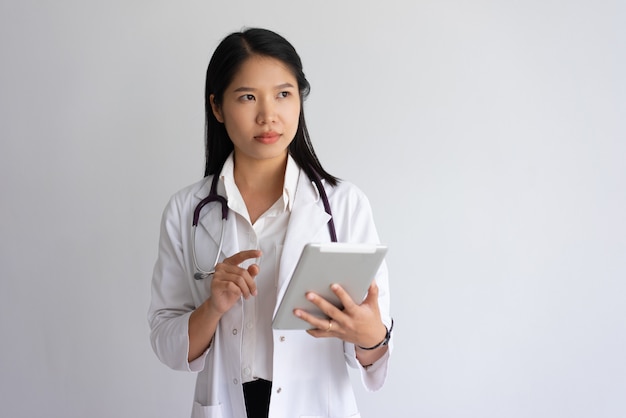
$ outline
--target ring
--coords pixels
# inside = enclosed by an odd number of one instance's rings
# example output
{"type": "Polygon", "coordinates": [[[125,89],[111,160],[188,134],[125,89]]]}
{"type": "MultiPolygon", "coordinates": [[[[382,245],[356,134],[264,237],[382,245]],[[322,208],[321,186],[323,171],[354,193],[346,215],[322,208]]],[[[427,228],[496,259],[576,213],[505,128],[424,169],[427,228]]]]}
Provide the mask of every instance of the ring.
{"type": "Polygon", "coordinates": [[[330,319],[328,324],[328,328],[324,331],[326,332],[330,332],[330,331],[332,327],[332,319],[330,319]]]}

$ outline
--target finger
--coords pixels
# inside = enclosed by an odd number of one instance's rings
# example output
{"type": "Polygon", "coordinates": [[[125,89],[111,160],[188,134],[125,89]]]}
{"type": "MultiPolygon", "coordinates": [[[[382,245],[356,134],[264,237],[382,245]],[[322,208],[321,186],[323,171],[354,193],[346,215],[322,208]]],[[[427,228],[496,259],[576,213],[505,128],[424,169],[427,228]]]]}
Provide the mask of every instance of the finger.
{"type": "Polygon", "coordinates": [[[308,333],[316,337],[321,336],[330,336],[331,332],[335,331],[337,328],[337,322],[333,320],[333,323],[335,330],[333,330],[333,325],[329,328],[330,320],[325,318],[320,318],[301,309],[295,309],[294,314],[299,318],[305,321],[311,325],[312,329],[307,330],[308,333]]]}
{"type": "Polygon", "coordinates": [[[363,302],[369,304],[378,303],[378,299],[379,289],[374,279],[370,285],[366,297],[363,302]]]}
{"type": "Polygon", "coordinates": [[[260,270],[259,266],[255,264],[248,266],[247,270],[251,277],[254,277],[258,275],[260,270]]]}
{"type": "Polygon", "coordinates": [[[331,319],[324,320],[321,326],[317,328],[307,330],[308,334],[316,338],[322,338],[337,337],[336,333],[338,325],[338,323],[331,319]]]}
{"type": "Polygon", "coordinates": [[[249,275],[246,270],[241,270],[242,273],[230,273],[225,277],[225,281],[229,282],[235,285],[239,288],[244,299],[248,299],[252,295],[256,296],[256,285],[253,279],[249,275]]]}
{"type": "Polygon", "coordinates": [[[247,268],[247,271],[249,275],[251,280],[248,283],[251,292],[253,296],[257,296],[257,285],[255,280],[254,279],[258,274],[260,270],[259,266],[255,264],[253,264],[247,268]]]}
{"type": "Polygon", "coordinates": [[[351,297],[343,287],[337,284],[331,285],[331,290],[336,294],[343,306],[345,310],[350,310],[357,306],[357,304],[351,297]]]}
{"type": "MultiPolygon", "coordinates": [[[[220,283],[232,283],[239,288],[244,298],[248,299],[251,294],[256,296],[257,292],[256,283],[248,270],[236,266],[225,264],[221,264],[216,267],[216,272],[213,280],[216,285],[220,283]]],[[[250,270],[254,271],[255,267],[250,270]]],[[[255,269],[258,270],[258,265],[255,269]]]]}
{"type": "Polygon", "coordinates": [[[307,300],[308,300],[315,305],[328,317],[333,318],[339,319],[343,314],[341,310],[325,299],[317,294],[309,291],[306,295],[307,300]]]}
{"type": "Polygon", "coordinates": [[[223,260],[223,263],[234,265],[238,265],[249,259],[261,257],[261,250],[245,250],[235,254],[234,255],[223,260]]]}

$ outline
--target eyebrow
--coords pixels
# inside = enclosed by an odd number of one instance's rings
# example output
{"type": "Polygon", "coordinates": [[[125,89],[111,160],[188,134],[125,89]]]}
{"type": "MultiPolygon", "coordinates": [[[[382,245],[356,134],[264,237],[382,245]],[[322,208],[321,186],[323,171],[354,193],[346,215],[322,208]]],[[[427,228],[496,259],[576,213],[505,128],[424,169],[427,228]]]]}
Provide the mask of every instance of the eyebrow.
{"type": "MultiPolygon", "coordinates": [[[[247,87],[243,86],[234,90],[234,92],[241,92],[256,91],[257,89],[251,87],[247,87]]],[[[288,88],[296,88],[290,83],[284,83],[274,87],[275,90],[278,90],[288,88]]]]}

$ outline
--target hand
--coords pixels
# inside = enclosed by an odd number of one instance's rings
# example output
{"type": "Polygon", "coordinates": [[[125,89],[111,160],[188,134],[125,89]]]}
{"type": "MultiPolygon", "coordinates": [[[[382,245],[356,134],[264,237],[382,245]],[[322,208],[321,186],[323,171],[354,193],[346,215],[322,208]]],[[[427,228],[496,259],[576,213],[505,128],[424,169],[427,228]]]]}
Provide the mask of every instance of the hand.
{"type": "Polygon", "coordinates": [[[317,306],[324,313],[331,319],[321,319],[300,309],[293,310],[295,315],[311,324],[315,328],[306,331],[311,335],[317,338],[336,337],[359,346],[367,347],[374,346],[384,339],[386,333],[386,329],[381,319],[378,303],[378,287],[373,281],[368,290],[368,294],[361,304],[357,305],[344,289],[340,285],[334,284],[330,287],[344,306],[343,311],[337,308],[329,302],[318,295],[311,292],[307,294],[307,299],[317,306]]]}
{"type": "Polygon", "coordinates": [[[246,250],[238,253],[224,260],[216,265],[214,274],[211,280],[211,296],[207,301],[212,309],[221,315],[228,311],[242,296],[246,299],[257,294],[257,287],[254,278],[259,272],[259,267],[255,264],[250,265],[247,269],[238,266],[248,259],[257,258],[261,256],[261,250],[246,250]]]}

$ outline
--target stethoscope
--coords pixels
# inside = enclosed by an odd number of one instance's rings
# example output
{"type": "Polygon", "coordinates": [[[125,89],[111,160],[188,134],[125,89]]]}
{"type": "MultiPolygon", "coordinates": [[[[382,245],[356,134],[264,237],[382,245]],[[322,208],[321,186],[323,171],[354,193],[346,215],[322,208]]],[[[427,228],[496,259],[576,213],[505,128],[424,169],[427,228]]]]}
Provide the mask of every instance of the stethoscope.
{"type": "MultiPolygon", "coordinates": [[[[195,271],[194,276],[195,280],[200,280],[208,278],[214,274],[223,247],[225,227],[229,211],[228,207],[228,203],[225,197],[221,196],[217,193],[217,184],[219,175],[214,174],[210,190],[209,195],[198,203],[194,210],[192,225],[192,254],[195,271]],[[222,216],[220,238],[215,260],[213,264],[213,268],[208,272],[200,268],[196,256],[196,231],[202,208],[212,202],[217,202],[221,204],[222,216]]],[[[312,180],[316,187],[320,195],[326,212],[330,217],[328,224],[329,231],[332,242],[337,242],[336,232],[328,198],[319,175],[312,170],[313,174],[312,180]]]]}

